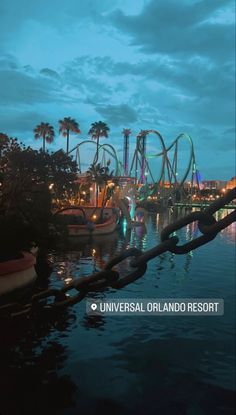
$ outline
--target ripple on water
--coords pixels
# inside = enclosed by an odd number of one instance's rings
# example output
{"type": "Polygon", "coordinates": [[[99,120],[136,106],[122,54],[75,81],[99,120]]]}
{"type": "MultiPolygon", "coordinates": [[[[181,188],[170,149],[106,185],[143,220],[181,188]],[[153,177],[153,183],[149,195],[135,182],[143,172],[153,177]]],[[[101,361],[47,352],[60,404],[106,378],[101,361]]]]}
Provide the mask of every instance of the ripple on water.
{"type": "MultiPolygon", "coordinates": [[[[24,374],[31,377],[35,391],[45,382],[41,396],[42,406],[47,404],[49,385],[54,383],[58,388],[51,389],[50,404],[53,409],[58,401],[66,414],[73,414],[76,407],[90,415],[102,410],[120,414],[179,414],[184,415],[233,413],[233,401],[235,353],[235,278],[235,261],[234,252],[235,226],[230,226],[210,243],[186,255],[163,254],[149,263],[147,272],[143,277],[119,291],[111,288],[91,295],[95,298],[223,298],[225,302],[225,314],[221,317],[210,317],[114,316],[90,317],[85,314],[85,300],[64,312],[59,321],[43,321],[31,326],[29,321],[25,326],[16,329],[6,336],[5,359],[5,368],[0,375],[2,389],[6,390],[4,401],[6,407],[12,405],[11,395],[20,396],[16,386],[21,382],[21,393],[29,385],[18,371],[19,366],[28,366],[24,374]],[[11,362],[11,370],[7,369],[7,362],[11,362]]],[[[168,219],[150,215],[146,228],[135,228],[125,234],[117,233],[107,239],[82,242],[73,241],[73,246],[48,253],[54,269],[49,281],[49,286],[61,286],[72,279],[98,271],[116,253],[133,246],[144,250],[152,247],[159,242],[161,229],[168,219]]],[[[182,238],[189,239],[195,234],[195,228],[190,226],[177,233],[182,238]]],[[[127,273],[128,261],[124,261],[119,267],[120,273],[127,273]]],[[[29,398],[28,409],[36,398],[34,390],[29,398]]],[[[19,397],[18,405],[23,405],[19,397]]]]}

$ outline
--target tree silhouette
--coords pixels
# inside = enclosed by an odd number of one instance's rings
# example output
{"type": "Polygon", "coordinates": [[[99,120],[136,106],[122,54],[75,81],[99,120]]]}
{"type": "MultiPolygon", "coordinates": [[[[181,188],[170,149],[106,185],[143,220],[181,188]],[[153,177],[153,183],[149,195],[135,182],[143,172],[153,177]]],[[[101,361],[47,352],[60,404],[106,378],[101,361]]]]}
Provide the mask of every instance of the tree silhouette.
{"type": "Polygon", "coordinates": [[[65,117],[63,120],[59,120],[59,133],[63,136],[67,138],[66,154],[67,153],[68,155],[69,150],[69,146],[70,132],[77,134],[80,134],[81,130],[80,132],[79,124],[73,119],[69,117],[65,117]]]}
{"type": "Polygon", "coordinates": [[[49,123],[45,123],[41,122],[41,124],[37,125],[35,129],[34,130],[34,136],[36,140],[42,138],[43,140],[43,152],[45,152],[45,150],[46,142],[50,144],[54,141],[55,133],[54,134],[54,129],[49,123]]]}
{"type": "Polygon", "coordinates": [[[93,164],[97,163],[98,159],[99,141],[101,136],[102,137],[108,138],[108,136],[110,129],[106,123],[101,121],[99,121],[91,124],[91,127],[88,133],[91,137],[92,139],[97,141],[97,147],[95,157],[93,163],[93,164]]]}

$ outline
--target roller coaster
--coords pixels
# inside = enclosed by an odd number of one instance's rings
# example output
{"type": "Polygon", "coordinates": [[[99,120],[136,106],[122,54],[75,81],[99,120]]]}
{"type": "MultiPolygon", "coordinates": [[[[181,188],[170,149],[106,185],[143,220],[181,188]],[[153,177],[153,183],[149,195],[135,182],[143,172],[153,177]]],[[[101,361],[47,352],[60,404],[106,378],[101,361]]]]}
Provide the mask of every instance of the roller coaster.
{"type": "MultiPolygon", "coordinates": [[[[123,163],[118,159],[117,152],[113,146],[107,143],[99,145],[97,161],[103,166],[107,165],[108,160],[112,167],[115,176],[123,179],[132,180],[137,189],[139,199],[145,199],[153,196],[157,194],[170,197],[183,199],[185,191],[184,184],[187,180],[189,189],[191,195],[194,188],[199,188],[199,174],[196,168],[196,162],[193,142],[190,136],[186,133],[179,134],[170,145],[166,146],[162,136],[157,130],[142,130],[137,136],[132,159],[129,168],[129,137],[124,137],[123,158],[123,163]],[[184,142],[188,146],[187,150],[188,154],[184,156],[185,167],[179,168],[181,151],[179,145],[184,142]],[[155,137],[151,141],[151,151],[148,152],[147,141],[150,135],[155,137]]],[[[81,174],[87,170],[85,161],[82,153],[88,146],[92,146],[97,149],[97,143],[92,140],[84,140],[71,150],[70,155],[75,153],[75,157],[78,167],[78,172],[81,174]]]]}

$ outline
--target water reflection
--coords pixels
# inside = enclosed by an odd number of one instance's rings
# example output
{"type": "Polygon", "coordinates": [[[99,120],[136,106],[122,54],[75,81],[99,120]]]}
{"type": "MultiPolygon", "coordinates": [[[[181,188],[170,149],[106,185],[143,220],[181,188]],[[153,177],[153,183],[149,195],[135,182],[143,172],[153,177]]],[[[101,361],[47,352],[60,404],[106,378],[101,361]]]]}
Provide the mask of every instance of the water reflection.
{"type": "Polygon", "coordinates": [[[64,366],[67,358],[67,348],[63,345],[62,338],[64,334],[76,319],[67,312],[61,320],[53,321],[46,319],[34,321],[34,325],[31,321],[24,321],[24,324],[8,323],[4,326],[1,322],[1,356],[4,357],[1,361],[0,382],[1,397],[0,402],[0,410],[2,415],[28,415],[32,414],[39,415],[49,413],[54,414],[68,407],[73,408],[75,405],[75,399],[76,385],[68,374],[61,374],[60,371],[64,366]],[[58,333],[57,338],[51,338],[52,326],[55,333],[58,333]]]}
{"type": "Polygon", "coordinates": [[[156,228],[161,232],[163,228],[174,221],[173,214],[170,210],[169,208],[166,212],[158,213],[157,213],[155,218],[155,215],[151,215],[151,219],[153,226],[158,227],[156,228]]]}
{"type": "MultiPolygon", "coordinates": [[[[164,213],[149,216],[145,226],[135,226],[128,230],[124,231],[123,225],[120,230],[107,237],[97,238],[89,238],[84,241],[80,239],[71,239],[70,243],[61,251],[51,254],[51,261],[55,263],[54,272],[51,281],[52,286],[59,283],[68,283],[71,279],[76,278],[81,275],[85,276],[98,271],[104,267],[106,262],[122,251],[131,247],[135,247],[144,251],[160,242],[160,234],[162,229],[173,217],[173,212],[168,211],[164,213]]],[[[176,255],[167,252],[156,259],[158,263],[157,269],[161,272],[162,266],[162,262],[169,265],[169,269],[172,270],[176,267],[176,255]]],[[[193,223],[184,228],[184,233],[181,231],[179,235],[180,239],[180,244],[190,240],[196,236],[197,224],[193,223]]],[[[129,269],[129,259],[122,262],[118,267],[119,272],[124,275],[129,269]]],[[[185,263],[183,268],[186,275],[189,271],[191,259],[193,254],[185,255],[185,263]]]]}
{"type": "MultiPolygon", "coordinates": [[[[213,414],[233,413],[233,398],[235,357],[234,353],[235,301],[233,294],[235,290],[232,236],[235,232],[235,227],[231,225],[209,244],[186,255],[175,255],[168,252],[149,262],[146,274],[140,279],[119,291],[111,288],[90,294],[92,298],[159,298],[208,297],[225,299],[225,315],[219,318],[125,317],[88,316],[85,312],[85,300],[62,312],[57,319],[40,316],[35,321],[26,320],[23,324],[19,321],[1,327],[1,346],[2,365],[0,373],[1,402],[0,411],[4,415],[58,414],[73,415],[78,413],[92,415],[99,413],[125,415],[144,414],[155,415],[159,413],[168,415],[213,414]]],[[[75,240],[47,254],[53,268],[50,278],[43,278],[39,285],[59,287],[75,278],[97,271],[116,254],[133,245],[142,250],[148,249],[159,243],[161,230],[179,214],[167,212],[163,214],[150,214],[145,227],[135,227],[128,231],[122,230],[105,238],[75,240]]],[[[182,243],[196,237],[196,222],[177,232],[182,243]]],[[[121,273],[127,273],[130,261],[123,261],[119,269],[121,273]]]]}
{"type": "MultiPolygon", "coordinates": [[[[236,235],[236,224],[235,222],[223,230],[220,234],[221,238],[223,238],[229,243],[235,243],[236,235]]],[[[218,220],[222,219],[230,213],[232,212],[232,210],[222,209],[218,211],[217,211],[215,216],[216,218],[216,220],[218,220]]]]}
{"type": "MultiPolygon", "coordinates": [[[[105,318],[102,316],[93,316],[85,314],[83,317],[82,323],[81,324],[87,329],[94,328],[102,330],[106,322],[105,318]]],[[[91,295],[90,298],[93,298],[93,295],[91,295]]]]}
{"type": "MultiPolygon", "coordinates": [[[[152,247],[160,242],[160,233],[164,226],[179,217],[182,217],[184,213],[183,209],[174,211],[169,210],[165,212],[156,214],[150,214],[146,222],[146,226],[136,226],[128,230],[122,226],[120,230],[107,237],[101,238],[87,238],[86,240],[72,239],[67,247],[51,254],[51,259],[54,264],[54,271],[49,282],[51,286],[59,286],[83,275],[85,276],[98,271],[115,255],[131,247],[135,247],[143,251],[152,247]]],[[[180,286],[185,286],[186,282],[193,279],[196,272],[192,270],[192,262],[198,250],[184,255],[176,255],[169,252],[163,254],[151,261],[149,269],[153,271],[152,283],[154,288],[159,288],[163,287],[165,273],[168,272],[171,277],[170,287],[172,291],[180,286]]],[[[193,222],[176,232],[179,238],[179,244],[183,244],[199,236],[197,222],[193,222]]],[[[121,276],[126,275],[132,269],[130,266],[130,259],[125,259],[117,268],[121,276]]],[[[89,327],[91,321],[91,326],[101,327],[104,323],[103,319],[99,322],[84,318],[83,324],[89,327]]],[[[205,265],[214,267],[213,256],[208,256],[205,265]]],[[[130,285],[127,290],[137,292],[136,284],[140,284],[139,280],[135,283],[130,285]]],[[[233,225],[230,232],[221,233],[221,238],[228,238],[232,233],[233,225]]],[[[228,213],[220,211],[218,219],[228,213]]],[[[203,253],[215,246],[211,243],[203,253]]],[[[106,293],[114,292],[111,288],[107,288],[106,293]]],[[[140,281],[146,279],[148,275],[144,275],[140,281]]],[[[204,266],[204,261],[202,261],[200,266],[204,266]]],[[[100,293],[96,293],[93,295],[100,295],[100,293]]]]}
{"type": "Polygon", "coordinates": [[[213,340],[204,342],[204,347],[202,347],[202,341],[183,338],[173,338],[171,342],[168,338],[158,338],[142,340],[143,336],[138,335],[134,338],[128,337],[121,342],[113,344],[119,352],[117,359],[119,367],[126,372],[126,376],[131,379],[135,374],[135,378],[139,380],[137,385],[135,381],[130,382],[132,386],[128,390],[128,394],[125,400],[125,406],[122,413],[126,414],[130,413],[169,414],[206,414],[210,415],[221,414],[221,408],[225,407],[225,413],[233,413],[234,407],[234,392],[213,384],[210,385],[207,383],[215,377],[206,371],[207,367],[214,358],[215,352],[215,343],[213,340]],[[212,356],[207,360],[207,364],[202,364],[207,355],[204,349],[210,350],[212,356]],[[194,360],[192,354],[188,351],[194,351],[194,360]],[[140,392],[137,396],[137,386],[140,392]]]}
{"type": "Polygon", "coordinates": [[[143,250],[147,249],[147,228],[142,226],[138,226],[133,229],[132,230],[130,234],[130,241],[129,245],[132,246],[133,246],[141,250],[143,250]]]}
{"type": "MultiPolygon", "coordinates": [[[[105,263],[115,255],[123,250],[133,246],[141,250],[145,250],[154,245],[160,242],[160,233],[164,227],[186,213],[184,209],[174,210],[168,209],[166,212],[149,215],[148,219],[145,226],[135,226],[128,230],[122,226],[120,231],[104,237],[81,239],[72,238],[65,248],[52,254],[50,258],[52,263],[56,264],[54,268],[54,274],[53,283],[58,283],[62,282],[67,283],[71,281],[71,279],[80,275],[88,275],[97,271],[104,267],[105,263]]],[[[199,236],[197,222],[192,222],[177,232],[179,239],[179,244],[185,243],[199,236]]],[[[221,236],[229,242],[235,242],[235,224],[232,224],[221,233],[221,236]]],[[[176,256],[172,254],[168,255],[161,255],[159,258],[159,270],[161,270],[161,264],[167,256],[171,271],[176,266],[176,256]]],[[[189,271],[191,262],[194,252],[191,252],[184,256],[184,260],[183,269],[186,275],[189,271]]],[[[229,213],[225,210],[218,211],[215,219],[219,220],[229,213]]]]}

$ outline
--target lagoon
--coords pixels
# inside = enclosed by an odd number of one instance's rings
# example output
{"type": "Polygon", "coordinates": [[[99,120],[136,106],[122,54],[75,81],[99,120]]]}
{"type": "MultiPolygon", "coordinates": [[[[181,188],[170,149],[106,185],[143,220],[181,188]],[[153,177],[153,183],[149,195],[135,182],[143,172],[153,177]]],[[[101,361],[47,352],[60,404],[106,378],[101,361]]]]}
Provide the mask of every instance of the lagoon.
{"type": "MultiPolygon", "coordinates": [[[[225,303],[224,316],[155,316],[151,315],[123,316],[90,316],[86,314],[85,300],[68,309],[57,319],[19,322],[2,330],[1,352],[2,362],[0,375],[1,407],[2,414],[37,415],[44,413],[70,415],[79,413],[83,414],[150,415],[162,414],[183,415],[218,415],[234,413],[235,367],[235,222],[208,244],[186,255],[177,255],[166,253],[149,262],[147,271],[143,277],[120,290],[110,289],[92,294],[94,300],[138,298],[223,298],[225,303]]],[[[71,245],[62,246],[48,252],[48,258],[54,269],[48,280],[42,279],[38,282],[39,288],[60,287],[67,281],[82,275],[88,275],[99,270],[116,253],[133,246],[143,250],[149,249],[159,242],[161,229],[171,220],[168,214],[150,214],[145,228],[137,226],[129,231],[124,228],[104,239],[78,241],[74,240],[71,245]]],[[[196,228],[193,224],[178,232],[182,241],[196,236],[196,228]]],[[[126,272],[129,266],[128,261],[123,261],[118,269],[121,274],[126,272]]]]}

